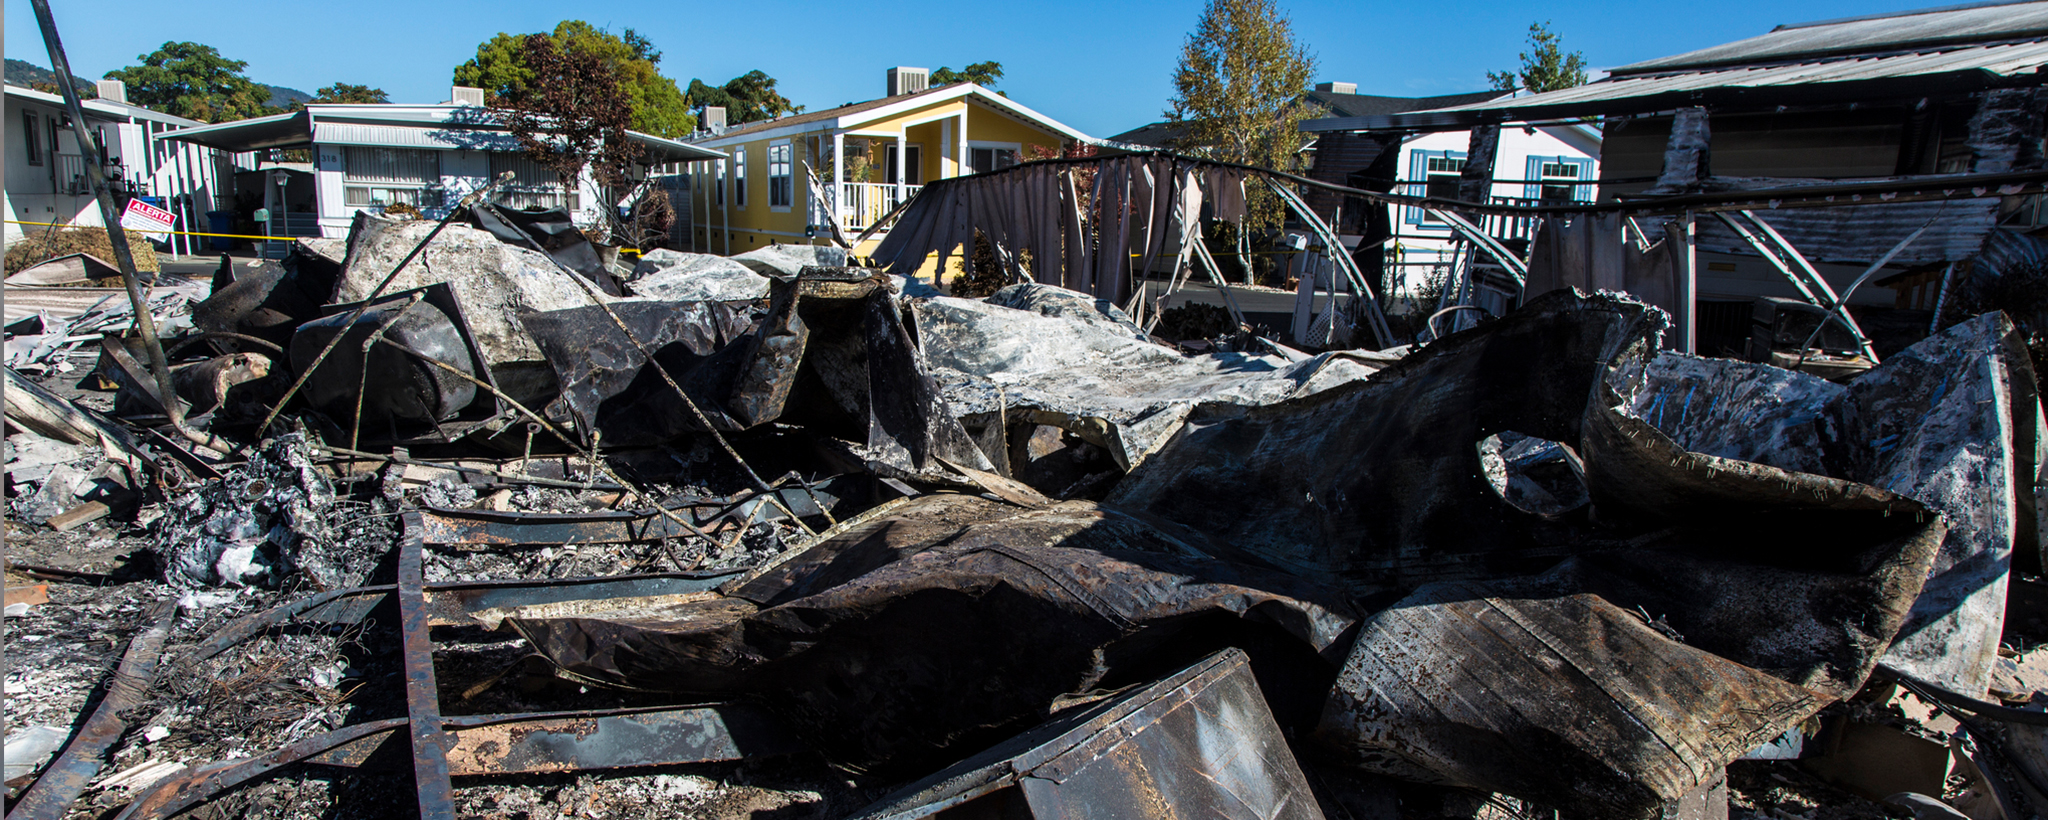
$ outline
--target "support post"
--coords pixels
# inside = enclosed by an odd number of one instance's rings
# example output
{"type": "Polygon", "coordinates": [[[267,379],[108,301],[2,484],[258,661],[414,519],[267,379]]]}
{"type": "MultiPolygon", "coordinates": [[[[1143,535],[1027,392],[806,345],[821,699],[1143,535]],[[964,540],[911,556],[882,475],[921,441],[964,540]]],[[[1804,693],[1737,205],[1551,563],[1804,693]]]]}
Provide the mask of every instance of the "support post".
{"type": "Polygon", "coordinates": [[[844,182],[847,177],[844,134],[836,131],[832,136],[833,178],[831,182],[832,199],[829,204],[830,216],[834,224],[844,231],[846,227],[843,219],[846,190],[844,182]]]}
{"type": "Polygon", "coordinates": [[[1460,174],[1459,197],[1461,201],[1478,204],[1485,204],[1491,199],[1500,127],[1497,123],[1475,126],[1470,132],[1466,160],[1460,174]]]}
{"type": "Polygon", "coordinates": [[[968,109],[964,103],[962,108],[957,117],[957,140],[954,145],[956,156],[956,175],[963,176],[970,174],[968,143],[968,109]]]}
{"type": "Polygon", "coordinates": [[[907,177],[907,154],[905,147],[907,136],[907,130],[899,129],[893,148],[896,172],[892,181],[895,187],[891,208],[904,202],[906,198],[906,192],[905,181],[907,177]]]}
{"type": "Polygon", "coordinates": [[[1681,250],[1677,260],[1678,276],[1675,347],[1682,353],[1697,355],[1697,238],[1695,213],[1688,210],[1684,214],[1682,223],[1667,223],[1667,230],[1673,234],[1672,238],[1681,250]]]}

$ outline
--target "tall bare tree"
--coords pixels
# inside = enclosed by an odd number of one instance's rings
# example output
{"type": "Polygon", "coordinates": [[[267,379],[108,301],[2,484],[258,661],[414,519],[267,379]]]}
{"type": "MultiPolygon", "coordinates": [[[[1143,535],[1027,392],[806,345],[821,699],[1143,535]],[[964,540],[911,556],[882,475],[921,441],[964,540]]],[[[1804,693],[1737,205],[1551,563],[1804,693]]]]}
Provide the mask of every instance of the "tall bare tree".
{"type": "MultiPolygon", "coordinates": [[[[1174,74],[1176,94],[1164,116],[1181,129],[1172,147],[1185,153],[1276,170],[1295,171],[1301,162],[1300,149],[1307,143],[1297,128],[1313,111],[1298,99],[1308,88],[1317,66],[1314,57],[1294,39],[1289,21],[1270,0],[1210,0],[1194,31],[1187,38],[1174,74]]],[[[1247,192],[1255,224],[1262,226],[1277,223],[1281,206],[1270,194],[1262,189],[1247,192]]]]}

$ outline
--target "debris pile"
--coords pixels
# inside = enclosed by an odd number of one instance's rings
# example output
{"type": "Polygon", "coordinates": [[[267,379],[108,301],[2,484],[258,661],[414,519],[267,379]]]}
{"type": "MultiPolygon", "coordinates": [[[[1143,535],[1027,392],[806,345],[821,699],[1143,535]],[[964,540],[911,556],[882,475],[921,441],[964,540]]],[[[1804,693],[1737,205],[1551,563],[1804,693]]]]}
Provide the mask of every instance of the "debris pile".
{"type": "MultiPolygon", "coordinates": [[[[775,247],[726,259],[661,250],[613,267],[562,219],[470,203],[442,223],[359,216],[346,243],[304,241],[282,262],[228,267],[185,326],[160,321],[161,352],[88,311],[9,327],[10,591],[44,580],[48,597],[14,610],[8,751],[13,817],[168,817],[204,802],[233,814],[318,817],[346,803],[437,818],[460,814],[917,817],[950,812],[995,816],[1459,817],[1902,816],[2020,819],[2048,807],[2037,690],[2048,689],[2048,586],[2040,582],[2043,418],[2025,339],[2001,313],[1962,320],[1840,383],[1764,364],[1667,353],[1665,311],[1624,294],[1553,289],[1488,322],[1410,347],[1306,353],[1254,337],[1243,350],[1192,354],[1152,335],[1110,299],[1023,280],[982,299],[951,297],[828,249],[775,247]],[[106,332],[98,347],[52,342],[84,329],[106,332]]],[[[1024,238],[1056,249],[1051,227],[1024,238]]]]}

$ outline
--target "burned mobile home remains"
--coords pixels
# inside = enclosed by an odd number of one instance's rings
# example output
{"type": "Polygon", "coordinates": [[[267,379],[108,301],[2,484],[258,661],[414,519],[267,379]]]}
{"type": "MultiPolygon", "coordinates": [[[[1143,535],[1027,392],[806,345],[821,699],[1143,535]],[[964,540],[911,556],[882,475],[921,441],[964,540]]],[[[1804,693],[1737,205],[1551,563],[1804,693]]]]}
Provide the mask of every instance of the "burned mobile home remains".
{"type": "MultiPolygon", "coordinates": [[[[8,325],[9,628],[33,660],[10,665],[8,763],[11,818],[376,815],[967,817],[1878,817],[2022,818],[2048,812],[2048,655],[2043,416],[2037,389],[2048,264],[2040,242],[2048,1],[1817,23],[1624,69],[1584,87],[1307,126],[1322,134],[1470,130],[1458,198],[1376,190],[1154,150],[1036,161],[931,182],[845,244],[773,245],[730,257],[652,250],[628,266],[557,211],[512,209],[492,176],[431,219],[356,213],[344,239],[299,238],[281,260],[225,260],[211,284],[160,279],[152,299],[115,232],[122,288],[80,314],[43,313],[8,325]],[[1244,317],[1249,286],[1202,239],[1269,194],[1321,245],[1329,277],[1302,276],[1292,332],[1276,340],[1244,317]],[[1606,131],[1597,198],[1529,204],[1489,201],[1500,130],[1590,117],[1606,131]],[[1334,216],[1374,208],[1425,210],[1458,238],[1432,301],[1358,260],[1384,244],[1334,216]],[[1198,278],[1222,300],[1229,326],[1201,340],[1163,338],[1165,298],[1198,278]],[[914,274],[982,246],[1004,285],[982,297],[948,295],[914,274]]],[[[58,71],[67,71],[46,5],[37,5],[58,71]]]]}

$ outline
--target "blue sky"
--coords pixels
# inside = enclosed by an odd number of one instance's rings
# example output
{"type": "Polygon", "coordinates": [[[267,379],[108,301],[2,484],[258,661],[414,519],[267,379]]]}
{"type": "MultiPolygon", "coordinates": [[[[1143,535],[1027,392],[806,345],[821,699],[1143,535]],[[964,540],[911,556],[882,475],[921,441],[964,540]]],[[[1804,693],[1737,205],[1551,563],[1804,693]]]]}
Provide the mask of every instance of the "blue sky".
{"type": "MultiPolygon", "coordinates": [[[[665,52],[661,70],[684,86],[693,76],[717,84],[756,67],[778,78],[783,94],[813,110],[882,95],[887,66],[958,67],[982,60],[999,60],[1008,73],[998,87],[1025,104],[1094,136],[1108,136],[1158,119],[1172,91],[1170,77],[1182,41],[1205,5],[1198,0],[1115,3],[1033,3],[990,5],[953,2],[813,3],[753,0],[721,3],[649,3],[631,12],[609,3],[583,19],[613,30],[632,26],[665,52]]],[[[75,73],[94,79],[171,40],[198,40],[247,63],[252,80],[309,91],[339,81],[383,87],[396,103],[445,101],[453,67],[474,55],[477,44],[499,32],[521,33],[551,29],[574,5],[526,0],[362,0],[350,3],[223,4],[200,14],[191,4],[120,0],[51,0],[75,73]]],[[[1942,0],[1717,0],[1713,3],[1471,2],[1281,2],[1299,38],[1319,60],[1318,79],[1356,82],[1361,93],[1419,97],[1485,89],[1486,71],[1514,67],[1529,23],[1543,18],[1597,69],[1672,54],[1764,33],[1774,25],[1945,4],[1942,0]]],[[[6,56],[49,64],[29,2],[5,3],[6,56]]]]}

